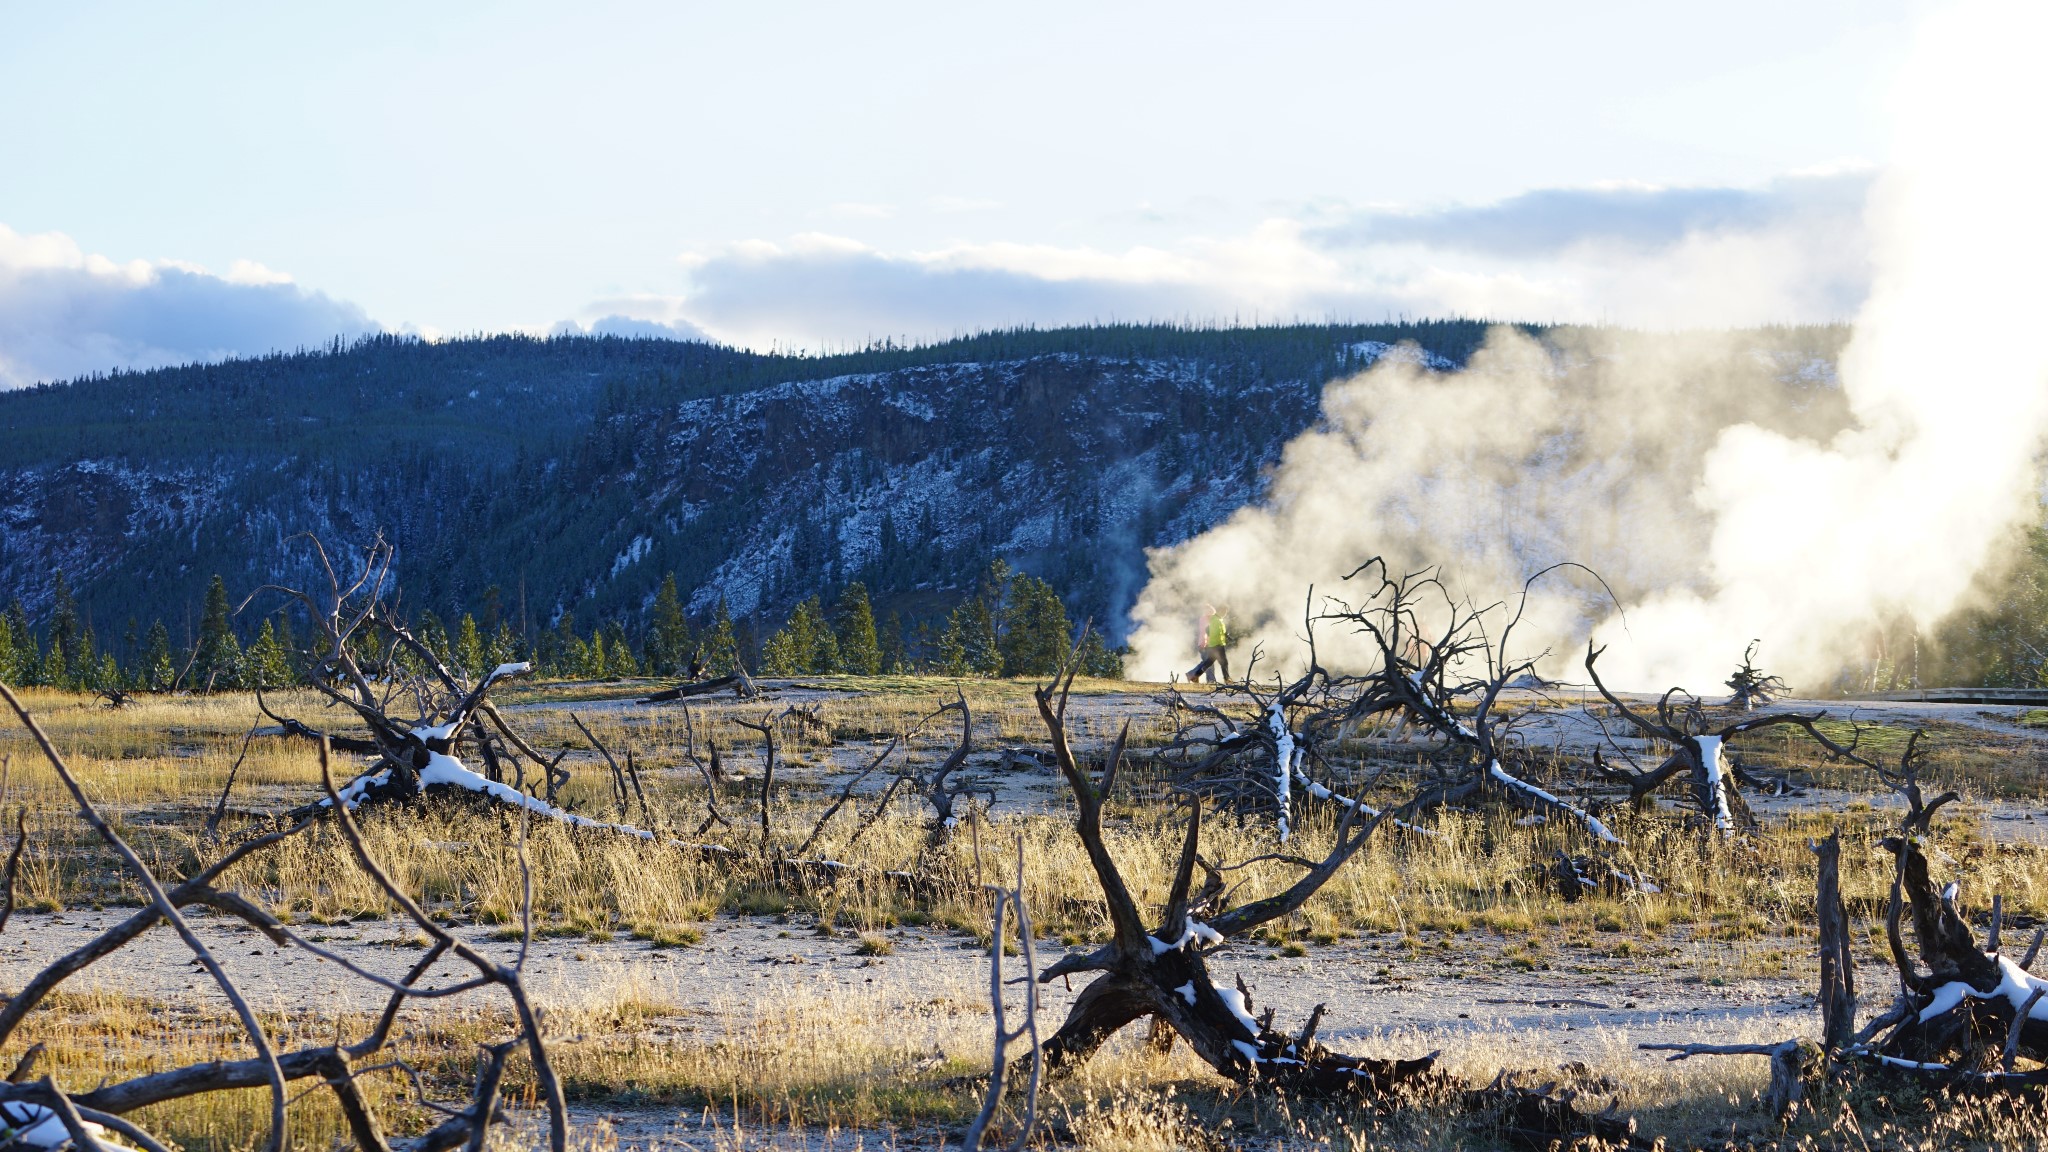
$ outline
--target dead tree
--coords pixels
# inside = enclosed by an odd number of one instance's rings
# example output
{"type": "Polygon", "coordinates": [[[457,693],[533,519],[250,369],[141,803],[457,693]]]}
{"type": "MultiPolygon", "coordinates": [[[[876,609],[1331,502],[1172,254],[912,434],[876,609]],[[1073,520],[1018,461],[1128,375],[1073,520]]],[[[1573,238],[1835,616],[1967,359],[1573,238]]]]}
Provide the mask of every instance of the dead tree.
{"type": "Polygon", "coordinates": [[[2048,981],[2029,972],[2044,937],[2040,931],[2018,961],[2002,953],[2002,905],[1994,899],[1986,940],[1981,946],[1959,909],[1960,879],[1936,888],[1926,850],[1933,833],[1933,819],[1940,808],[1958,798],[1953,791],[1925,800],[1912,760],[1914,749],[1910,741],[1897,781],[1908,806],[1899,833],[1882,841],[1896,860],[1885,935],[1900,979],[1900,996],[1893,1008],[1859,1033],[1858,1053],[1886,1068],[1940,1081],[1999,1087],[2048,1086],[2048,981]],[[1917,961],[1904,947],[1903,917],[1909,913],[1917,946],[1917,961]],[[2017,1071],[2016,1060],[2023,1055],[2037,1064],[2032,1070],[2017,1071]]]}
{"type": "Polygon", "coordinates": [[[1741,663],[1726,683],[1732,693],[1728,707],[1749,712],[1758,706],[1767,705],[1788,694],[1789,690],[1783,678],[1766,674],[1754,664],[1754,655],[1761,641],[1753,640],[1746,649],[1741,663]]]}
{"type": "Polygon", "coordinates": [[[1101,817],[1124,761],[1128,727],[1113,742],[1099,777],[1086,772],[1072,752],[1064,721],[1073,672],[1071,666],[1061,678],[1036,690],[1036,702],[1056,761],[1077,802],[1076,828],[1106,903],[1113,933],[1109,942],[1093,951],[1069,953],[1039,974],[1040,983],[1080,973],[1100,973],[1077,997],[1062,1025],[1044,1045],[1046,1067],[1053,1075],[1077,1067],[1125,1025],[1151,1018],[1156,1042],[1169,1029],[1215,1070],[1245,1087],[1294,1095],[1382,1094],[1407,1085],[1452,1089],[1461,1105],[1540,1147],[1554,1141],[1570,1144],[1590,1135],[1618,1147],[1634,1147],[1632,1122],[1607,1113],[1588,1116],[1552,1083],[1530,1090],[1505,1074],[1483,1088],[1466,1088],[1434,1071],[1435,1054],[1406,1059],[1353,1056],[1331,1050],[1315,1039],[1324,1011],[1320,1004],[1292,1036],[1275,1030],[1273,1009],[1255,1015],[1245,983],[1219,989],[1211,979],[1206,960],[1233,939],[1299,909],[1357,853],[1381,825],[1411,815],[1420,801],[1370,816],[1356,803],[1343,809],[1330,848],[1321,860],[1281,857],[1304,873],[1281,892],[1231,909],[1217,868],[1204,867],[1210,882],[1194,890],[1204,803],[1199,794],[1190,795],[1184,841],[1159,925],[1150,930],[1103,838],[1101,817]]]}
{"type": "Polygon", "coordinates": [[[1362,719],[1398,713],[1442,742],[1453,755],[1417,796],[1416,811],[1493,801],[1577,824],[1603,845],[1618,846],[1623,841],[1595,814],[1525,779],[1511,768],[1518,749],[1514,731],[1526,713],[1500,713],[1502,693],[1512,686],[1534,682],[1533,671],[1546,652],[1523,658],[1511,655],[1514,636],[1535,583],[1563,564],[1531,575],[1511,611],[1506,601],[1481,606],[1454,598],[1433,569],[1396,576],[1376,557],[1346,578],[1368,581],[1368,595],[1359,606],[1337,604],[1321,618],[1347,623],[1376,649],[1377,665],[1359,679],[1360,687],[1342,713],[1319,718],[1322,725],[1355,727],[1362,719]],[[1425,628],[1423,620],[1440,619],[1439,627],[1425,628]]]}
{"type": "Polygon", "coordinates": [[[1044,969],[1039,982],[1083,972],[1102,973],[1077,998],[1065,1022],[1045,1044],[1046,1066],[1055,1071],[1081,1063],[1115,1032],[1141,1017],[1163,1020],[1208,1064],[1239,1083],[1268,1083],[1316,1093],[1360,1086],[1383,1090],[1428,1072],[1435,1058],[1392,1060],[1343,1056],[1314,1043],[1312,1025],[1293,1038],[1272,1030],[1270,1012],[1263,1021],[1254,1017],[1242,987],[1218,989],[1209,977],[1205,957],[1226,940],[1294,911],[1328,881],[1366,841],[1380,820],[1346,811],[1329,854],[1284,892],[1232,911],[1214,909],[1221,891],[1192,892],[1203,806],[1193,798],[1183,848],[1159,928],[1148,930],[1127,885],[1103,842],[1102,809],[1123,764],[1128,727],[1112,743],[1100,778],[1092,777],[1077,762],[1066,735],[1065,712],[1074,673],[1070,668],[1063,680],[1039,688],[1035,699],[1057,763],[1078,803],[1076,827],[1108,907],[1113,933],[1110,943],[1090,953],[1072,953],[1044,969]]]}
{"type": "MultiPolygon", "coordinates": [[[[1554,569],[1532,575],[1512,610],[1506,602],[1480,606],[1454,598],[1433,569],[1396,576],[1377,557],[1348,575],[1367,589],[1357,605],[1333,598],[1304,614],[1307,666],[1299,677],[1262,692],[1250,678],[1216,695],[1240,695],[1253,707],[1233,712],[1229,700],[1192,702],[1173,692],[1167,700],[1182,721],[1162,756],[1178,784],[1239,808],[1264,807],[1275,811],[1282,842],[1290,832],[1292,807],[1298,798],[1333,804],[1371,818],[1381,812],[1350,793],[1363,790],[1336,779],[1344,745],[1362,725],[1397,716],[1441,743],[1433,775],[1408,807],[1417,816],[1442,807],[1498,803],[1575,822],[1606,846],[1622,841],[1594,813],[1530,782],[1512,768],[1519,747],[1513,733],[1523,714],[1502,714],[1501,697],[1508,688],[1533,682],[1533,669],[1542,656],[1512,658],[1511,643],[1534,582],[1554,569]],[[1361,672],[1339,675],[1322,666],[1317,649],[1317,625],[1348,627],[1367,642],[1372,655],[1361,672]]],[[[1405,818],[1394,826],[1410,832],[1424,831],[1405,818]]],[[[1365,784],[1377,783],[1384,773],[1372,773],[1365,784]]]]}
{"type": "Polygon", "coordinates": [[[242,608],[266,591],[298,601],[312,621],[318,653],[307,682],[333,704],[348,710],[368,731],[367,739],[335,736],[265,709],[289,736],[328,740],[333,747],[371,757],[370,764],[338,791],[338,802],[326,797],[289,814],[294,820],[326,810],[334,801],[349,807],[416,800],[432,790],[467,796],[474,802],[518,807],[575,827],[608,830],[651,840],[654,834],[638,827],[588,819],[556,806],[561,757],[547,758],[520,735],[490,701],[487,693],[503,680],[531,672],[531,664],[507,662],[471,678],[451,669],[431,648],[417,638],[387,603],[393,548],[376,538],[344,579],[319,541],[307,536],[328,586],[319,593],[267,584],[243,602],[242,608]],[[536,768],[531,796],[505,781],[500,757],[524,758],[536,768]],[[471,770],[456,754],[465,742],[486,762],[486,774],[471,770]],[[373,643],[376,659],[366,663],[360,652],[373,643]],[[420,670],[409,673],[399,671],[409,662],[420,670]]]}
{"type": "Polygon", "coordinates": [[[1928,799],[1918,780],[1916,731],[1895,768],[1855,754],[1852,748],[1831,744],[1829,750],[1873,768],[1907,803],[1899,831],[1881,842],[1894,855],[1894,874],[1886,916],[1886,942],[1900,981],[1893,1007],[1858,1030],[1850,930],[1839,887],[1840,835],[1812,845],[1819,861],[1816,897],[1819,928],[1821,1041],[1798,1039],[1763,1045],[1646,1044],[1645,1049],[1673,1051],[1673,1060],[1699,1055],[1766,1055],[1772,1059],[1772,1081],[1764,1103],[1780,1119],[1790,1118],[1800,1103],[1806,1079],[1819,1067],[1858,1068],[1872,1075],[1912,1078],[1943,1089],[1997,1092],[2048,1087],[2048,980],[2030,973],[2048,929],[2039,929],[2017,961],[2002,951],[2002,902],[1993,897],[1985,940],[1981,944],[1959,908],[1961,881],[1936,886],[1927,852],[1938,810],[1959,798],[1952,790],[1928,799]],[[1909,917],[1916,948],[1909,953],[1904,925],[1909,917]],[[2018,1068],[2022,1055],[2035,1066],[2018,1068]]]}
{"type": "Polygon", "coordinates": [[[1292,682],[1275,683],[1269,693],[1251,679],[1259,657],[1255,651],[1243,681],[1219,686],[1206,699],[1192,700],[1173,687],[1164,698],[1176,723],[1176,732],[1155,759],[1166,768],[1175,786],[1197,792],[1210,802],[1244,813],[1271,813],[1282,844],[1291,836],[1294,785],[1313,753],[1298,731],[1307,717],[1330,706],[1331,679],[1315,664],[1292,682]]]}
{"type": "MultiPolygon", "coordinates": [[[[2017,961],[2002,950],[2002,903],[1994,897],[1985,941],[1981,944],[1959,908],[1961,880],[1937,888],[1927,853],[1938,811],[1959,797],[1951,790],[1928,799],[1918,779],[1916,731],[1894,768],[1837,745],[1831,749],[1871,767],[1907,802],[1898,833],[1882,840],[1896,863],[1886,915],[1886,942],[1899,979],[1899,993],[1891,1008],[1857,1031],[1850,937],[1838,882],[1839,838],[1814,846],[1819,858],[1818,911],[1820,928],[1822,1039],[1819,1045],[1802,1041],[1806,1068],[1814,1065],[1813,1054],[1824,1054],[1829,1065],[1857,1065],[1872,1073],[1905,1076],[1941,1086],[1997,1091],[2048,1086],[2048,980],[2030,973],[2048,929],[2040,929],[2017,961]],[[1910,917],[1917,955],[1906,948],[1905,921],[1910,917]],[[2028,1070],[2016,1067],[2022,1055],[2036,1064],[2028,1070]]],[[[1792,1061],[1792,1050],[1781,1044],[1768,1047],[1775,1063],[1792,1061]]],[[[1774,1068],[1773,1099],[1788,1102],[1778,1087],[1782,1075],[1774,1068]]],[[[1716,1050],[1692,1045],[1699,1055],[1716,1050]]]]}
{"type": "Polygon", "coordinates": [[[1017,839],[1017,875],[1015,887],[984,886],[994,900],[990,956],[990,999],[994,1033],[992,1069],[983,1105],[961,1142],[966,1152],[977,1152],[1004,1097],[1010,1064],[1009,1046],[1021,1040],[1027,1041],[1027,1055],[1020,1060],[1029,1067],[1023,1114],[1011,1151],[1020,1152],[1027,1147],[1037,1122],[1037,1107],[1045,1060],[1037,1023],[1038,994],[1031,977],[1037,963],[1029,914],[1024,895],[1024,857],[1022,834],[1017,839]],[[1025,991],[1022,1023],[1013,1029],[1009,1026],[1004,993],[1004,953],[1006,945],[1006,916],[1014,913],[1025,991]]]}
{"type": "Polygon", "coordinates": [[[1833,755],[1869,763],[1825,736],[1817,727],[1826,712],[1753,714],[1716,726],[1698,700],[1673,686],[1656,703],[1653,718],[1631,707],[1604,684],[1595,664],[1604,650],[1589,643],[1584,665],[1598,693],[1641,738],[1670,748],[1670,752],[1655,768],[1645,769],[1617,746],[1614,750],[1627,766],[1617,767],[1596,750],[1593,765],[1599,778],[1626,787],[1630,804],[1645,806],[1659,789],[1676,780],[1684,780],[1686,802],[1715,832],[1723,834],[1753,831],[1757,822],[1741,792],[1741,785],[1758,786],[1766,782],[1730,760],[1728,742],[1739,735],[1774,726],[1798,726],[1833,755]]]}
{"type": "Polygon", "coordinates": [[[1822,1016],[1822,1049],[1831,1063],[1840,1059],[1852,1042],[1858,1005],[1855,989],[1851,931],[1840,885],[1841,836],[1837,831],[1824,840],[1809,845],[1817,857],[1816,914],[1818,928],[1820,983],[1818,1003],[1822,1016]]]}
{"type": "MultiPolygon", "coordinates": [[[[540,1102],[547,1110],[550,1149],[563,1152],[567,1144],[567,1106],[521,973],[532,931],[530,874],[522,914],[526,937],[513,964],[499,963],[449,933],[396,884],[368,849],[332,779],[326,742],[321,755],[323,787],[357,864],[432,943],[427,953],[398,980],[370,972],[298,933],[252,902],[216,885],[227,870],[313,827],[311,818],[245,840],[183,882],[166,887],[98,810],[42,728],[4,684],[0,696],[23,724],[78,807],[81,819],[117,857],[145,894],[145,906],[32,976],[0,1009],[0,1045],[67,980],[126,948],[159,922],[169,924],[233,1010],[254,1055],[241,1060],[214,1060],[101,1084],[85,1092],[66,1091],[48,1077],[29,1083],[34,1048],[0,1088],[0,1112],[19,1142],[52,1149],[65,1144],[90,1152],[110,1133],[148,1152],[164,1152],[164,1145],[126,1116],[149,1105],[253,1088],[268,1088],[269,1104],[265,1152],[278,1152],[287,1142],[288,1084],[313,1078],[334,1093],[355,1144],[366,1152],[440,1152],[460,1146],[482,1149],[490,1126],[503,1118],[498,1099],[505,1059],[515,1046],[526,1049],[540,1102]],[[412,1141],[390,1141],[357,1083],[357,1077],[394,1066],[387,1058],[369,1063],[388,1052],[398,1015],[409,999],[439,999],[495,987],[508,997],[517,1024],[513,1037],[487,1048],[474,1093],[463,1107],[420,1101],[447,1117],[440,1125],[412,1141]],[[198,905],[240,919],[279,947],[299,948],[389,992],[384,1010],[361,1040],[278,1051],[264,1022],[186,921],[183,910],[198,905]],[[442,958],[453,956],[474,970],[474,976],[434,985],[420,983],[442,958]]],[[[526,868],[521,819],[520,866],[526,868]]]]}
{"type": "Polygon", "coordinates": [[[806,711],[793,705],[778,713],[766,713],[759,722],[743,720],[735,721],[742,727],[757,733],[763,740],[762,780],[758,798],[759,832],[757,850],[764,859],[778,855],[773,835],[772,801],[778,749],[777,734],[783,727],[792,725],[800,729],[824,724],[815,711],[806,711]]]}
{"type": "MultiPolygon", "coordinates": [[[[759,735],[763,743],[761,782],[757,800],[757,828],[751,850],[745,851],[721,844],[668,841],[669,845],[731,862],[751,853],[777,882],[800,887],[826,887],[848,880],[914,896],[929,897],[948,887],[947,879],[929,866],[933,857],[927,848],[913,870],[881,870],[812,855],[839,813],[852,808],[856,824],[840,848],[850,847],[881,819],[902,787],[919,779],[915,773],[901,772],[864,813],[859,812],[858,787],[878,772],[905,747],[913,735],[952,706],[933,712],[890,740],[863,767],[843,781],[838,796],[821,812],[796,848],[787,848],[790,839],[778,832],[774,790],[779,750],[778,734],[785,728],[830,728],[815,709],[808,710],[791,705],[779,713],[765,713],[759,721],[738,720],[737,724],[759,735]]],[[[717,810],[715,798],[719,781],[717,747],[711,746],[711,766],[698,762],[707,784],[709,815],[698,831],[699,836],[716,823],[732,828],[732,824],[717,810]]],[[[690,756],[694,759],[694,736],[690,756]]]]}
{"type": "Polygon", "coordinates": [[[971,711],[963,693],[958,693],[954,701],[942,704],[933,714],[920,722],[919,727],[944,713],[958,711],[961,724],[961,736],[953,751],[928,772],[915,775],[916,788],[931,808],[927,821],[926,852],[935,851],[947,842],[960,821],[960,814],[955,811],[958,800],[976,790],[972,781],[955,777],[963,768],[972,749],[973,721],[971,711]]]}

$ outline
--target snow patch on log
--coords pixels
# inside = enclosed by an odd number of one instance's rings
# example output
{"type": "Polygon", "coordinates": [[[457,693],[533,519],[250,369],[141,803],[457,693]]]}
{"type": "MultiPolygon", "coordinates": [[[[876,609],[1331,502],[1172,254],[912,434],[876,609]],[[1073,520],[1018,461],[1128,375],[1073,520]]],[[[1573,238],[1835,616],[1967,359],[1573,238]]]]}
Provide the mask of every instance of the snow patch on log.
{"type": "Polygon", "coordinates": [[[542,816],[577,827],[610,830],[650,841],[655,839],[653,832],[628,825],[597,821],[559,809],[502,783],[491,781],[470,770],[452,756],[430,752],[428,765],[418,773],[421,788],[437,785],[450,786],[491,797],[505,803],[525,808],[542,816]]]}
{"type": "Polygon", "coordinates": [[[1539,787],[1519,779],[1506,772],[1497,759],[1489,762],[1489,774],[1493,779],[1542,803],[1572,815],[1584,824],[1596,837],[1605,842],[1619,845],[1624,842],[1612,833],[1601,821],[1588,812],[1567,802],[1539,787]]]}
{"type": "MultiPolygon", "coordinates": [[[[1309,794],[1318,799],[1334,802],[1357,811],[1370,818],[1377,818],[1383,815],[1381,810],[1338,793],[1304,774],[1303,783],[1309,794]]],[[[1393,824],[1402,830],[1426,836],[1434,837],[1438,835],[1434,830],[1424,828],[1396,819],[1393,824]]]]}
{"type": "MultiPolygon", "coordinates": [[[[594,820],[558,808],[503,783],[491,781],[468,768],[453,756],[429,750],[427,765],[417,773],[421,790],[431,786],[454,787],[526,809],[539,815],[574,827],[607,830],[651,842],[657,838],[653,832],[635,826],[594,820]]],[[[378,772],[362,774],[336,791],[346,808],[354,812],[367,797],[370,789],[389,784],[392,770],[387,768],[378,772]]],[[[411,734],[424,741],[430,738],[444,740],[449,737],[440,734],[454,725],[413,728],[411,734]]],[[[324,797],[318,802],[321,807],[329,806],[331,801],[324,797]]]]}
{"type": "Polygon", "coordinates": [[[1700,754],[1714,808],[1715,829],[1725,832],[1734,830],[1734,821],[1727,799],[1723,739],[1717,735],[1701,735],[1694,738],[1700,754]]]}
{"type": "Polygon", "coordinates": [[[1861,1054],[1874,1059],[1884,1065],[1918,1071],[1950,1073],[1956,1069],[1947,1064],[1918,1061],[1862,1050],[1861,1054]]]}
{"type": "MultiPolygon", "coordinates": [[[[1231,987],[1216,988],[1217,994],[1226,1007],[1244,1027],[1248,1033],[1256,1037],[1259,1033],[1259,1028],[1255,1019],[1250,1013],[1243,994],[1239,989],[1231,987]]],[[[1254,1048],[1252,1058],[1256,1061],[1256,1051],[1254,1048]]]]}
{"type": "MultiPolygon", "coordinates": [[[[44,1149],[57,1149],[70,1143],[70,1135],[53,1109],[40,1105],[17,1101],[0,1102],[0,1122],[6,1126],[0,1133],[0,1142],[44,1149]]],[[[109,1138],[101,1125],[86,1120],[83,1125],[97,1142],[110,1147],[126,1147],[109,1138]]]]}
{"type": "MultiPolygon", "coordinates": [[[[381,772],[362,774],[337,791],[345,807],[352,811],[360,805],[370,787],[388,784],[391,772],[387,769],[381,772]]],[[[331,802],[325,798],[319,801],[320,806],[326,806],[331,802]]]]}
{"type": "Polygon", "coordinates": [[[1278,809],[1278,835],[1281,843],[1287,843],[1290,835],[1291,784],[1295,762],[1299,755],[1295,736],[1287,725],[1281,701],[1277,697],[1268,710],[1267,725],[1274,739],[1276,748],[1276,769],[1275,792],[1278,809]]]}
{"type": "Polygon", "coordinates": [[[1206,924],[1190,918],[1180,938],[1171,944],[1157,937],[1148,936],[1154,956],[1161,955],[1182,949],[1192,942],[1198,940],[1205,944],[1220,945],[1224,939],[1220,934],[1206,924]]]}
{"type": "Polygon", "coordinates": [[[1176,993],[1182,996],[1191,1007],[1196,1003],[1197,996],[1193,982],[1191,980],[1174,989],[1176,993]]]}
{"type": "MultiPolygon", "coordinates": [[[[2036,990],[2048,988],[2048,980],[2033,976],[2011,960],[2003,956],[1986,953],[1996,964],[2001,975],[2000,983],[1989,992],[1983,992],[1964,981],[1953,981],[1936,988],[1927,1007],[1921,1011],[1919,1018],[1923,1023],[1954,1009],[1964,998],[1985,999],[2005,998],[2016,1013],[2024,1009],[2036,990]]],[[[2030,1020],[2048,1021],[2048,997],[2044,997],[2028,1014],[2030,1020]]]]}
{"type": "Polygon", "coordinates": [[[1662,891],[1660,886],[1651,880],[1645,875],[1633,875],[1619,869],[1614,869],[1613,874],[1619,879],[1636,889],[1648,894],[1658,894],[1662,891]]]}

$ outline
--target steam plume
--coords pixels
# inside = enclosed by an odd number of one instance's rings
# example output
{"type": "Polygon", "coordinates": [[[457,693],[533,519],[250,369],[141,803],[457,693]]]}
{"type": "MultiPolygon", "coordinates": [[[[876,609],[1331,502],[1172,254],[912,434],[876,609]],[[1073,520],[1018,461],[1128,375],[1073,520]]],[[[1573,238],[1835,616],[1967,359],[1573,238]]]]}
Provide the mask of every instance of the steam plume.
{"type": "Polygon", "coordinates": [[[1151,556],[1152,579],[1135,609],[1133,673],[1156,677],[1191,661],[1192,634],[1204,603],[1226,602],[1237,625],[1276,652],[1295,652],[1307,585],[1342,595],[1341,576],[1376,553],[1409,568],[1440,562],[1456,588],[1482,600],[1514,592],[1527,574],[1559,559],[1581,560],[1604,573],[1628,609],[1626,629],[1580,587],[1545,588],[1529,610],[1560,667],[1589,633],[1612,646],[1602,670],[1637,686],[1718,685],[1750,637],[1762,637],[1771,663],[1811,687],[1861,648],[1877,620],[1905,618],[1927,628],[1955,610],[1996,548],[2040,509],[2034,484],[2048,409],[2048,344],[2034,328],[2047,303],[2048,217],[2037,205],[2045,182],[2030,142],[2048,102],[2048,77],[2031,57],[2048,32],[2048,10],[1977,0],[1943,10],[1924,22],[1894,94],[1893,160],[1868,204],[1877,279],[1839,361],[1839,387],[1825,380],[1824,348],[1802,347],[1778,333],[1653,337],[1570,331],[1545,344],[1502,330],[1461,373],[1441,376],[1393,359],[1325,391],[1323,424],[1288,445],[1265,500],[1201,537],[1151,556]]]}

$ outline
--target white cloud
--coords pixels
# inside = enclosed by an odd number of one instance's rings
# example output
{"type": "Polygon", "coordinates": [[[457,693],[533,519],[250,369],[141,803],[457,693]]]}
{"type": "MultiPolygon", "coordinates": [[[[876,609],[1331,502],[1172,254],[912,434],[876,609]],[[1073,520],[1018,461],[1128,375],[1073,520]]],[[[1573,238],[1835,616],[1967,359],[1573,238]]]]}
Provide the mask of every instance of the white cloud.
{"type": "Polygon", "coordinates": [[[1836,320],[1853,315],[1867,291],[1870,270],[1861,208],[1871,175],[1858,169],[1789,175],[1760,188],[1665,188],[1632,184],[1535,191],[1490,204],[1419,209],[1318,207],[1234,233],[1190,235],[1168,244],[1112,249],[1008,240],[889,252],[837,234],[805,233],[780,242],[753,240],[683,257],[687,289],[662,301],[667,324],[685,320],[734,343],[835,345],[882,336],[928,338],[1009,325],[1157,319],[1236,321],[1436,315],[1674,327],[1836,320]]]}
{"type": "Polygon", "coordinates": [[[351,336],[377,329],[359,307],[291,285],[289,278],[250,261],[238,261],[224,278],[190,263],[134,261],[122,263],[84,251],[63,233],[23,235],[0,224],[0,389],[118,368],[135,369],[322,345],[338,335],[351,336]]]}
{"type": "Polygon", "coordinates": [[[590,306],[576,319],[556,324],[550,331],[550,335],[604,335],[656,339],[709,341],[711,337],[681,314],[681,301],[668,297],[637,295],[600,300],[590,306]]]}
{"type": "MultiPolygon", "coordinates": [[[[1853,315],[1868,290],[1868,248],[1861,208],[1870,173],[1840,169],[1789,175],[1758,188],[1664,188],[1632,184],[1537,190],[1489,204],[1410,208],[1317,204],[1234,231],[1187,217],[1176,240],[1120,248],[1013,238],[890,251],[832,232],[805,232],[777,241],[754,239],[681,256],[682,291],[598,299],[552,329],[680,339],[714,338],[751,346],[843,346],[886,336],[917,340],[1014,325],[1160,320],[1230,323],[1459,315],[1508,320],[1599,322],[1656,327],[1723,326],[1838,319],[1853,315]]],[[[224,275],[177,261],[118,261],[83,251],[63,234],[22,235],[0,226],[0,388],[119,367],[136,368],[306,346],[377,328],[358,307],[294,285],[289,275],[238,259],[224,275]]],[[[934,196],[929,205],[967,211],[985,204],[934,196]]],[[[839,205],[858,216],[883,206],[839,205]]]]}
{"type": "Polygon", "coordinates": [[[1654,251],[1697,236],[1763,232],[1792,227],[1828,227],[1859,216],[1873,174],[1859,170],[1817,172],[1783,177],[1761,188],[1693,187],[1669,188],[1630,182],[1609,183],[1580,188],[1539,189],[1483,205],[1454,205],[1427,210],[1373,209],[1337,214],[1310,232],[1313,243],[1335,249],[1414,244],[1436,249],[1514,257],[1552,256],[1588,245],[1654,251]]]}
{"type": "Polygon", "coordinates": [[[224,278],[232,283],[271,285],[292,283],[293,279],[290,275],[269,268],[257,262],[245,259],[238,259],[232,262],[224,278]]]}

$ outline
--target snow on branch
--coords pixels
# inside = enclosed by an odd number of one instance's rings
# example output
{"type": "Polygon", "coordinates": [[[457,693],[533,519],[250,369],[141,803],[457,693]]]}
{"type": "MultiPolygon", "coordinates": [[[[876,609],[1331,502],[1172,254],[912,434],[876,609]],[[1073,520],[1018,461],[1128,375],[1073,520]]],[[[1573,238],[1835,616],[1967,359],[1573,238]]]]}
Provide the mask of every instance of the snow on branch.
{"type": "Polygon", "coordinates": [[[1488,771],[1491,779],[1525,796],[1541,805],[1570,815],[1578,820],[1599,839],[1609,844],[1620,845],[1624,843],[1601,821],[1588,812],[1535,785],[1508,774],[1497,759],[1489,762],[1488,771]]]}

